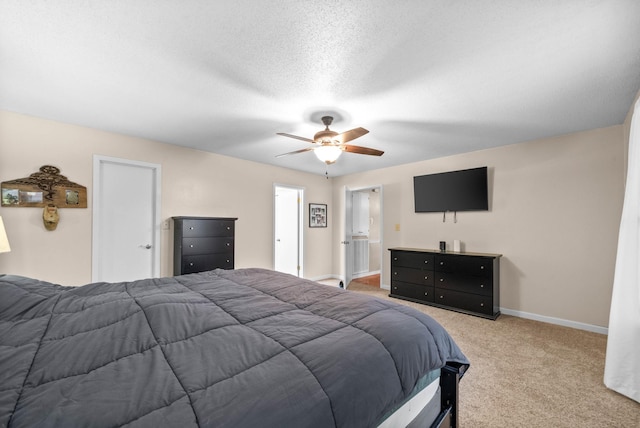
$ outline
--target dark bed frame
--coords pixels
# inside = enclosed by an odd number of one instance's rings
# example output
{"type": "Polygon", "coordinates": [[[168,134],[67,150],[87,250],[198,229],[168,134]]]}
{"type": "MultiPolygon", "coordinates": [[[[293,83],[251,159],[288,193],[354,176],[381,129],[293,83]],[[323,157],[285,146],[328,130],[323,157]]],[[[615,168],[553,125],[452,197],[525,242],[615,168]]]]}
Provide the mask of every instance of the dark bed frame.
{"type": "Polygon", "coordinates": [[[459,409],[459,401],[458,388],[460,380],[464,375],[469,366],[468,364],[464,364],[449,362],[441,370],[440,382],[441,392],[441,412],[431,426],[431,428],[455,428],[459,427],[458,419],[459,409]]]}

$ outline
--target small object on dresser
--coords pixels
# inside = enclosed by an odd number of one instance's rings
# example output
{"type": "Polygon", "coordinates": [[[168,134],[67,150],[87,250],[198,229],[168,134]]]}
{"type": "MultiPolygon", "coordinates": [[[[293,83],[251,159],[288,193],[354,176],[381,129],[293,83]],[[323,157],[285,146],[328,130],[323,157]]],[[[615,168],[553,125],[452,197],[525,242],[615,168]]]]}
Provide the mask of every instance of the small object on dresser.
{"type": "Polygon", "coordinates": [[[460,240],[454,240],[453,243],[453,251],[456,252],[461,252],[461,244],[460,240]]]}
{"type": "Polygon", "coordinates": [[[445,250],[446,252],[446,241],[440,241],[439,244],[440,251],[444,252],[445,250]]]}

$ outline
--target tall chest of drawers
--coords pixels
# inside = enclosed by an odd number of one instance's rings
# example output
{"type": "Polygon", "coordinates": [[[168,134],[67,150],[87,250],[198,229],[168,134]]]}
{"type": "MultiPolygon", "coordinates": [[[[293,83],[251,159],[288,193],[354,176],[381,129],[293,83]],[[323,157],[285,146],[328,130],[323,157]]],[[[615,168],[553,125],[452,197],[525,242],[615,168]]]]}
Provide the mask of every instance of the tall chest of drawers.
{"type": "Polygon", "coordinates": [[[435,250],[401,248],[391,248],[391,289],[390,296],[496,320],[500,314],[499,283],[499,263],[501,254],[443,252],[435,250]]]}
{"type": "Polygon", "coordinates": [[[218,268],[225,269],[234,269],[234,254],[235,222],[238,218],[201,217],[173,217],[174,233],[174,276],[211,270],[218,268]]]}

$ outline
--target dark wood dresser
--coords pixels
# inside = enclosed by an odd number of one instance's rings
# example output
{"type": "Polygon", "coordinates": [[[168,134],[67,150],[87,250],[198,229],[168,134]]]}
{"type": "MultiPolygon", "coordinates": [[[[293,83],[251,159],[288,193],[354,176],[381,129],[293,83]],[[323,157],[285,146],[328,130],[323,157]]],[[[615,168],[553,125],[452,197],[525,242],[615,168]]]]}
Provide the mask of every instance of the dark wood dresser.
{"type": "Polygon", "coordinates": [[[391,256],[391,289],[390,296],[478,316],[495,320],[500,315],[499,282],[499,269],[500,254],[443,252],[435,250],[404,248],[390,248],[391,256]]]}
{"type": "Polygon", "coordinates": [[[211,270],[218,268],[227,269],[234,269],[234,247],[235,225],[236,218],[198,217],[173,217],[174,233],[174,276],[211,270]]]}

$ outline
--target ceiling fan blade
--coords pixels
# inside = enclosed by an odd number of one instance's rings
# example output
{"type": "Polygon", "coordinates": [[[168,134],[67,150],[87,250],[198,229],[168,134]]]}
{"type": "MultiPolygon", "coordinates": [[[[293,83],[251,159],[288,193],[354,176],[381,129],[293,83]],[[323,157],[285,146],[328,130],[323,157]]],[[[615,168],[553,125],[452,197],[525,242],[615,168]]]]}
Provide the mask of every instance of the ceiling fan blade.
{"type": "Polygon", "coordinates": [[[285,136],[307,142],[314,143],[314,140],[307,138],[294,135],[285,133],[277,133],[277,135],[285,136]]]}
{"type": "Polygon", "coordinates": [[[316,148],[304,148],[306,149],[302,149],[295,151],[286,153],[278,155],[275,157],[280,157],[295,154],[302,153],[308,151],[314,150],[316,148]]]}
{"type": "Polygon", "coordinates": [[[379,150],[365,147],[350,145],[341,145],[340,147],[346,152],[361,154],[371,155],[376,156],[381,156],[384,152],[379,150]]]}
{"type": "Polygon", "coordinates": [[[368,133],[369,132],[367,129],[359,127],[360,128],[355,128],[337,135],[333,139],[338,141],[342,144],[351,141],[368,133]]]}

